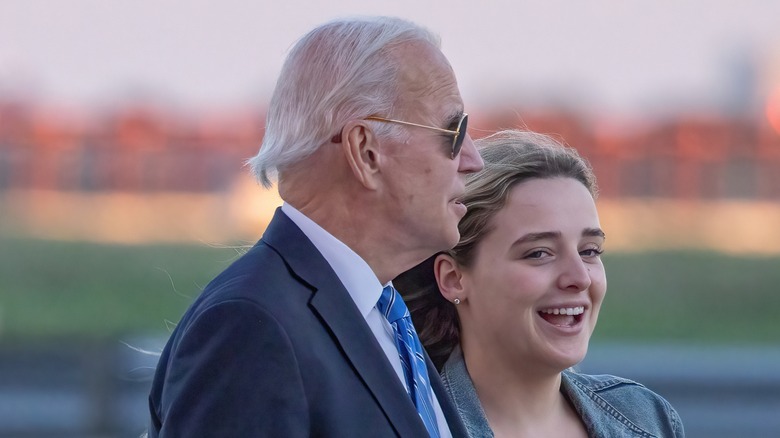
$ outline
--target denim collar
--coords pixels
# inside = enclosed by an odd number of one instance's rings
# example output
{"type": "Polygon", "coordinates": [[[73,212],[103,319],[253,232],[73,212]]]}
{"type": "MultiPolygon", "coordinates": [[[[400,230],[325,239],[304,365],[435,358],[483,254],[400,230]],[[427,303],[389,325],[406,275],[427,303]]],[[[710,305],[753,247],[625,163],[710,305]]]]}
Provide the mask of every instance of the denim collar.
{"type": "Polygon", "coordinates": [[[442,369],[441,374],[442,381],[457,411],[466,427],[469,437],[478,437],[493,438],[494,434],[490,428],[486,416],[477,396],[476,390],[466,368],[465,362],[460,347],[456,346],[442,369]]]}
{"type": "MultiPolygon", "coordinates": [[[[682,426],[676,413],[666,401],[635,382],[615,376],[596,376],[580,374],[572,370],[562,371],[561,392],[577,411],[590,437],[605,437],[609,436],[634,437],[683,436],[682,426]],[[658,431],[668,426],[668,432],[658,431]]],[[[470,437],[480,437],[493,438],[493,434],[470,377],[460,348],[456,347],[445,364],[441,372],[442,381],[466,427],[470,437]]]]}

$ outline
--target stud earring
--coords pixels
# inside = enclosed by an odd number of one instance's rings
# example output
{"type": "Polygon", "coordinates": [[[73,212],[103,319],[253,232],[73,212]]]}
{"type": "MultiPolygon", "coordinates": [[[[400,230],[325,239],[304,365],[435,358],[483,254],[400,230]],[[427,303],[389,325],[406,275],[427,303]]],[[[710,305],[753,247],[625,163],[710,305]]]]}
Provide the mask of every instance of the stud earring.
{"type": "Polygon", "coordinates": [[[453,302],[455,305],[459,305],[461,301],[460,300],[459,298],[455,298],[453,301],[453,302]]]}

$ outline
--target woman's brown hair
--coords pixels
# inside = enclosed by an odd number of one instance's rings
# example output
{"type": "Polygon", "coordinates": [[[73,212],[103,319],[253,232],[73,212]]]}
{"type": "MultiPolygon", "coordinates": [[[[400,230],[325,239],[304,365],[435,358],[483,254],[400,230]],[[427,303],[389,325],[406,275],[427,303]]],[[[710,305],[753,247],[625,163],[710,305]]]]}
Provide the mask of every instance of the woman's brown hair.
{"type": "MultiPolygon", "coordinates": [[[[542,178],[572,178],[582,183],[595,198],[598,194],[595,177],[590,166],[573,148],[567,147],[546,135],[527,131],[509,130],[499,132],[475,142],[485,163],[483,171],[467,176],[466,191],[462,201],[469,208],[459,224],[460,240],[454,248],[446,252],[462,267],[471,266],[477,245],[491,230],[490,222],[494,215],[503,208],[513,187],[529,179],[542,178]]],[[[439,291],[433,269],[436,254],[419,265],[402,274],[393,281],[395,287],[403,296],[421,340],[437,369],[441,368],[459,341],[459,323],[455,305],[446,300],[439,291]]]]}

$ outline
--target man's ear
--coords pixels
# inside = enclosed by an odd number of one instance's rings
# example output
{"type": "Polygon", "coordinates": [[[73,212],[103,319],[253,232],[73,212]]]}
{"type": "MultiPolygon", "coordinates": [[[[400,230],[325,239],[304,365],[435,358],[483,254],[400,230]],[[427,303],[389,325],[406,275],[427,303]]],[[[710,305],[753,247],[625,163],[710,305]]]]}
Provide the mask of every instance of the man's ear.
{"type": "Polygon", "coordinates": [[[461,268],[453,258],[446,254],[439,254],[434,261],[434,272],[439,289],[444,298],[451,302],[458,304],[464,302],[467,298],[467,292],[463,282],[463,277],[461,268]]]}
{"type": "Polygon", "coordinates": [[[346,124],[342,131],[342,141],[341,146],[350,168],[357,179],[367,188],[372,189],[376,189],[378,184],[377,177],[379,170],[379,148],[378,141],[372,130],[371,130],[361,121],[354,121],[346,124]]]}

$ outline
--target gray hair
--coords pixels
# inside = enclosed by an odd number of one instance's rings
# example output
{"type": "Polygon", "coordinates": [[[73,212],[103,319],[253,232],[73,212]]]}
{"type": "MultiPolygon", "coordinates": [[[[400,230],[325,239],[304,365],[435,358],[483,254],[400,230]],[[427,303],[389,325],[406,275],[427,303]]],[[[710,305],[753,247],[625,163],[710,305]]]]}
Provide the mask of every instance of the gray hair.
{"type": "MultiPolygon", "coordinates": [[[[255,177],[267,188],[272,185],[270,178],[276,175],[279,170],[309,156],[336,134],[348,121],[373,115],[390,115],[398,97],[398,63],[392,52],[394,48],[409,42],[427,42],[440,49],[439,37],[419,26],[403,19],[388,17],[367,17],[332,21],[315,28],[299,40],[291,50],[282,68],[269,106],[263,142],[257,155],[247,161],[255,177]]],[[[377,124],[377,135],[388,135],[399,131],[388,124],[377,124]]]]}

